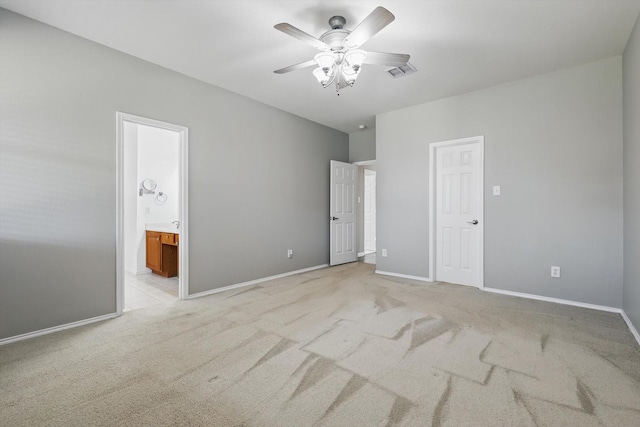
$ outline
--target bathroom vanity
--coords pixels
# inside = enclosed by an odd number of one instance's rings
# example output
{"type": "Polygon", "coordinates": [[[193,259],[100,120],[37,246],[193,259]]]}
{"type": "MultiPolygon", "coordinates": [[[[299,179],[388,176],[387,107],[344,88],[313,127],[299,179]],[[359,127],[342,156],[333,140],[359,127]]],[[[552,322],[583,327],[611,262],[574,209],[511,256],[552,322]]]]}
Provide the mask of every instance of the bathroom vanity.
{"type": "Polygon", "coordinates": [[[171,232],[157,231],[146,229],[146,266],[154,273],[167,277],[174,277],[178,275],[179,255],[178,247],[179,243],[179,234],[171,232]]]}

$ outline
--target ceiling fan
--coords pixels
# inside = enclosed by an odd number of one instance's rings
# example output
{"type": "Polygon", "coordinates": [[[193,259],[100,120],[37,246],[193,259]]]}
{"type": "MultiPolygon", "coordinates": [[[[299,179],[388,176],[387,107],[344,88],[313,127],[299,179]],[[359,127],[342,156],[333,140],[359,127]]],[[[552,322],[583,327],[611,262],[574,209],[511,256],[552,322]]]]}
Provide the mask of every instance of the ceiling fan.
{"type": "Polygon", "coordinates": [[[367,51],[358,48],[393,21],[396,17],[385,8],[379,6],[369,15],[352,31],[344,29],[347,20],[341,16],[332,16],[328,22],[332,29],[316,38],[287,23],[281,23],[274,26],[274,28],[309,44],[322,52],[315,55],[314,59],[280,69],[273,73],[282,74],[301,69],[317,66],[313,73],[317,80],[325,88],[335,82],[336,91],[348,86],[353,86],[361,70],[362,64],[369,64],[399,67],[407,64],[410,56],[405,54],[386,53],[367,51]]]}

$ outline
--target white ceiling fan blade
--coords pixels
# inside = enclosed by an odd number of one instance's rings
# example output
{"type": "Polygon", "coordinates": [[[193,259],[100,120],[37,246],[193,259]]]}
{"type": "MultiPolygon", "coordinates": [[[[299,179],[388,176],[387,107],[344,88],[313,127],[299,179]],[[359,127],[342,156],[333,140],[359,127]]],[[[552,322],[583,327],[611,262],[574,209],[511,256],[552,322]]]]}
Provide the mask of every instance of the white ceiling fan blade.
{"type": "Polygon", "coordinates": [[[358,25],[344,40],[344,44],[347,48],[352,49],[357,48],[368,40],[394,20],[395,16],[385,8],[379,6],[358,25]]]}
{"type": "Polygon", "coordinates": [[[305,42],[318,49],[322,51],[326,51],[331,50],[329,46],[320,40],[287,23],[281,23],[274,26],[274,28],[286,34],[305,42]]]}
{"type": "Polygon", "coordinates": [[[274,73],[278,74],[282,74],[297,70],[298,70],[314,66],[318,65],[317,64],[315,60],[311,60],[304,62],[286,67],[278,70],[275,70],[274,73]]]}
{"type": "Polygon", "coordinates": [[[364,61],[365,64],[381,65],[392,66],[398,67],[406,64],[410,60],[410,55],[406,54],[387,53],[367,51],[367,55],[364,61]]]}

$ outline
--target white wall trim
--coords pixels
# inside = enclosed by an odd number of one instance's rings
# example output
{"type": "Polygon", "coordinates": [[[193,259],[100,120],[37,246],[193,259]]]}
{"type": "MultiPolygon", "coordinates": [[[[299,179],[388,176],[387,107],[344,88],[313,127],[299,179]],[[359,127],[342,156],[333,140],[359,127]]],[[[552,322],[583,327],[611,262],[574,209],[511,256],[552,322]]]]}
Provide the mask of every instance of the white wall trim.
{"type": "Polygon", "coordinates": [[[356,255],[359,257],[361,257],[365,256],[365,252],[360,252],[356,255]]]}
{"type": "Polygon", "coordinates": [[[280,278],[286,277],[311,271],[329,267],[328,263],[320,265],[276,275],[236,284],[214,289],[193,294],[187,296],[187,299],[191,299],[198,298],[222,292],[230,290],[249,286],[280,278]]]}
{"type": "Polygon", "coordinates": [[[110,314],[104,315],[70,323],[23,334],[11,337],[0,339],[0,346],[3,345],[25,340],[61,331],[86,325],[118,317],[116,313],[112,313],[110,314]]]}
{"type": "Polygon", "coordinates": [[[493,288],[483,288],[483,290],[488,292],[524,298],[537,300],[556,303],[573,306],[615,313],[622,313],[621,309],[612,307],[585,303],[562,299],[542,296],[533,294],[523,293],[493,288]]]}
{"type": "Polygon", "coordinates": [[[631,332],[639,345],[640,345],[640,334],[626,314],[625,310],[621,310],[621,315],[626,323],[631,332]]]}
{"type": "Polygon", "coordinates": [[[480,171],[479,184],[480,188],[479,201],[479,210],[478,219],[481,226],[479,233],[479,248],[482,262],[480,262],[478,276],[479,289],[484,289],[484,183],[484,135],[453,140],[430,143],[429,146],[429,261],[429,275],[433,280],[437,280],[435,272],[435,247],[436,225],[435,217],[436,201],[436,189],[435,185],[436,169],[436,150],[439,148],[478,143],[480,148],[480,171]]]}
{"type": "Polygon", "coordinates": [[[433,282],[433,280],[429,277],[415,276],[411,275],[401,274],[384,271],[379,270],[375,270],[376,275],[377,274],[395,277],[415,280],[429,282],[433,282]]]}
{"type": "Polygon", "coordinates": [[[124,308],[124,247],[125,243],[124,234],[124,122],[130,122],[174,131],[179,134],[180,153],[179,157],[180,179],[180,190],[179,213],[180,223],[179,268],[179,299],[186,299],[188,295],[189,283],[189,261],[188,250],[189,246],[188,211],[188,128],[186,127],[131,114],[116,111],[116,312],[118,316],[122,315],[124,308]]]}
{"type": "Polygon", "coordinates": [[[377,160],[369,160],[365,161],[361,161],[353,162],[352,164],[360,166],[375,165],[376,165],[377,160]]]}

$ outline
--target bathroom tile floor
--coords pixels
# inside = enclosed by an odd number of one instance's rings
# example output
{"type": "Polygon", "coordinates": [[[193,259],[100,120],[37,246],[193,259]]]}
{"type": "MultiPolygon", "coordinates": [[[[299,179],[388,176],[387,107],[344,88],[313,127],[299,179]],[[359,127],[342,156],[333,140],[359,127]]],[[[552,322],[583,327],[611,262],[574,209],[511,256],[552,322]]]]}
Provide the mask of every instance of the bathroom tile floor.
{"type": "Polygon", "coordinates": [[[126,312],[151,306],[174,302],[178,299],[178,277],[166,278],[152,273],[135,275],[126,271],[125,276],[125,304],[124,311],[126,312]]]}

